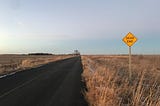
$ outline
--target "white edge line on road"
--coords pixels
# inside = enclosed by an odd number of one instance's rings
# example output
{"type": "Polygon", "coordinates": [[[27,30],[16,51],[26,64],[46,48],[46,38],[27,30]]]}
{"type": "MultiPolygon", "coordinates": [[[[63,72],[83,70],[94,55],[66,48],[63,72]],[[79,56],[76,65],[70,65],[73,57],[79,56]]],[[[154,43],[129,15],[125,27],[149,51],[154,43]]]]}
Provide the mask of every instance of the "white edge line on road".
{"type": "Polygon", "coordinates": [[[16,74],[16,72],[14,72],[4,75],[0,76],[0,79],[11,75],[16,74]]]}
{"type": "MultiPolygon", "coordinates": [[[[0,94],[0,98],[2,98],[7,95],[11,93],[17,89],[24,86],[29,83],[33,81],[34,80],[38,79],[38,77],[39,77],[44,73],[41,73],[41,74],[34,78],[28,81],[27,81],[19,86],[14,88],[15,89],[12,89],[7,92],[6,92],[1,95],[0,94]]],[[[0,75],[0,79],[4,77],[5,77],[18,73],[16,72],[12,72],[12,73],[1,76],[0,75]]],[[[44,65],[40,65],[36,67],[32,67],[34,68],[38,68],[44,65]]]]}
{"type": "Polygon", "coordinates": [[[31,82],[34,80],[38,79],[38,76],[39,78],[41,74],[31,80],[27,81],[19,86],[14,88],[15,89],[8,90],[10,91],[3,93],[4,94],[0,95],[0,98],[2,98],[7,95],[8,95],[16,90],[21,87],[22,87],[31,82]]]}
{"type": "MultiPolygon", "coordinates": [[[[5,77],[18,73],[16,72],[21,72],[19,71],[15,72],[13,72],[8,74],[2,75],[1,74],[0,79],[5,77]]],[[[33,68],[38,68],[44,65],[39,65],[36,67],[32,67],[27,69],[33,69],[31,68],[35,69],[33,68]]]]}

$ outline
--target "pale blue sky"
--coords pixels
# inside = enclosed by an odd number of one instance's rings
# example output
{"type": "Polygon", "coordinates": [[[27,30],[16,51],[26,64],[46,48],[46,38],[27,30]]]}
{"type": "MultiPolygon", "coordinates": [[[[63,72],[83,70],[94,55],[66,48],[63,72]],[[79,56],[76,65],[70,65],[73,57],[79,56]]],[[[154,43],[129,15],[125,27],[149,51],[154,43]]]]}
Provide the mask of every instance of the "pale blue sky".
{"type": "Polygon", "coordinates": [[[140,54],[160,54],[160,11],[160,1],[158,0],[93,0],[0,0],[0,53],[17,53],[40,52],[63,53],[71,53],[75,49],[77,49],[84,54],[122,54],[128,52],[128,47],[122,42],[122,38],[129,32],[131,32],[139,39],[132,48],[133,53],[140,54]]]}

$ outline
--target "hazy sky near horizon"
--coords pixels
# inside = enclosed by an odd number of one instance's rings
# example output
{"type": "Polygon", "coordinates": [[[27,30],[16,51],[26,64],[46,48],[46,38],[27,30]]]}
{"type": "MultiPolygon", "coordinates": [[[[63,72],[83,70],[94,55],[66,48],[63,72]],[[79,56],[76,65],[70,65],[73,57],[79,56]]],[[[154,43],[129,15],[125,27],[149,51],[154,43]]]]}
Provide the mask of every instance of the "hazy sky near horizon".
{"type": "Polygon", "coordinates": [[[85,54],[119,54],[128,53],[128,47],[122,42],[122,38],[129,32],[131,32],[139,39],[132,48],[133,53],[140,54],[160,54],[160,5],[159,7],[160,1],[158,0],[94,0],[0,0],[0,53],[17,53],[40,52],[63,53],[71,53],[74,49],[78,49],[81,52],[85,54]]]}

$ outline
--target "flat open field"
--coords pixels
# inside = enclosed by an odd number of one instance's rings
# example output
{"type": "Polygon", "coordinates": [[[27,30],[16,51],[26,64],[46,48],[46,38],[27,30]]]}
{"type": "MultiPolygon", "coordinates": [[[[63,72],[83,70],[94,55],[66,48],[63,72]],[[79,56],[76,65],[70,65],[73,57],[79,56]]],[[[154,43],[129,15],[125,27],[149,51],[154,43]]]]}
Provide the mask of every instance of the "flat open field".
{"type": "Polygon", "coordinates": [[[91,106],[160,106],[160,55],[136,55],[132,56],[132,62],[131,77],[129,77],[129,75],[128,56],[126,55],[119,56],[115,55],[111,56],[105,55],[84,55],[86,56],[82,56],[82,60],[83,66],[84,71],[82,76],[86,82],[87,89],[89,89],[85,92],[85,96],[90,105],[91,106]]]}
{"type": "Polygon", "coordinates": [[[40,66],[40,65],[45,64],[50,62],[59,60],[71,57],[71,55],[16,55],[10,54],[12,55],[0,55],[0,75],[8,74],[16,71],[20,71],[25,69],[28,68],[40,66]]]}

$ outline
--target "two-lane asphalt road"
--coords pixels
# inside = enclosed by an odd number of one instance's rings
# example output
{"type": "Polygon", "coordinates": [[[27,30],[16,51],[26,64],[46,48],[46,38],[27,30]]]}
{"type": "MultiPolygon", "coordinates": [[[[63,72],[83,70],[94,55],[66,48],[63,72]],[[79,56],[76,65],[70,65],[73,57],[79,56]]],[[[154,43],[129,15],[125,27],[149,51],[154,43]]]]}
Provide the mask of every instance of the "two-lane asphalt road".
{"type": "Polygon", "coordinates": [[[82,70],[82,66],[80,57],[76,57],[68,59],[50,63],[40,67],[27,70],[21,72],[17,72],[17,73],[0,79],[0,106],[87,106],[87,104],[82,94],[82,89],[84,88],[84,84],[82,81],[81,76],[82,70]]]}

